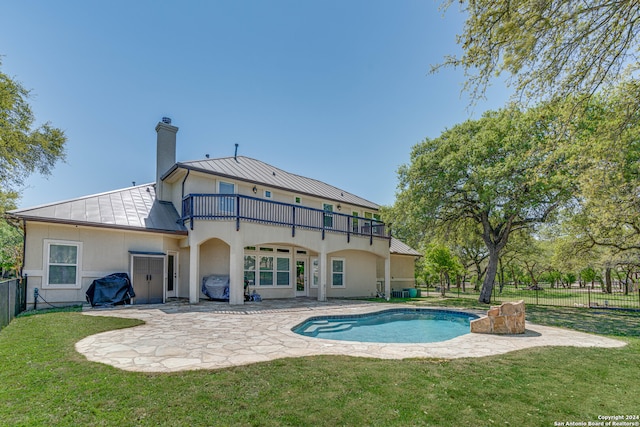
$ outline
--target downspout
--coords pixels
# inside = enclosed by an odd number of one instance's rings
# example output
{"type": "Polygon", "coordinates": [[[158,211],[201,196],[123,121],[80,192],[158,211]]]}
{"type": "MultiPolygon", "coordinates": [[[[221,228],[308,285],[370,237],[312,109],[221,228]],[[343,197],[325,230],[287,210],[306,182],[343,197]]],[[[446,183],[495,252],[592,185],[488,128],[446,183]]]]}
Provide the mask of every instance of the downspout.
{"type": "Polygon", "coordinates": [[[185,194],[184,196],[185,188],[185,184],[188,177],[191,169],[187,169],[187,172],[182,182],[181,187],[181,212],[180,214],[182,222],[183,226],[185,222],[184,215],[184,200],[185,194]]]}
{"type": "Polygon", "coordinates": [[[187,179],[190,173],[190,170],[192,169],[187,169],[187,172],[182,182],[181,187],[181,199],[184,199],[184,195],[185,185],[187,179]]]}
{"type": "Polygon", "coordinates": [[[26,244],[27,234],[26,221],[23,217],[22,221],[23,223],[23,245],[22,256],[22,260],[20,268],[20,276],[22,279],[23,275],[23,272],[25,264],[26,254],[26,244]]]}

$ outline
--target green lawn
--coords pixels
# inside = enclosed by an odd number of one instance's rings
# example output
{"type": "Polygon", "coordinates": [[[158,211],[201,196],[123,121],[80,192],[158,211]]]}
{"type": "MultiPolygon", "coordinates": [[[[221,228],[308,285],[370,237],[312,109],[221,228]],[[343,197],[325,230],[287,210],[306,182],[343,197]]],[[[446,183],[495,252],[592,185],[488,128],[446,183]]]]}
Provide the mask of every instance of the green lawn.
{"type": "MultiPolygon", "coordinates": [[[[137,321],[114,318],[86,316],[73,312],[59,312],[18,318],[0,332],[0,425],[33,426],[159,426],[265,425],[322,426],[352,425],[515,426],[552,426],[556,422],[597,421],[599,415],[640,414],[640,313],[588,310],[584,309],[527,307],[527,318],[533,322],[567,327],[624,338],[630,344],[621,349],[539,348],[486,358],[453,360],[419,359],[396,361],[342,357],[316,357],[280,360],[229,369],[168,374],[148,374],[124,372],[108,366],[87,361],[74,350],[74,343],[83,337],[102,331],[136,325],[137,321]]],[[[448,305],[464,305],[465,301],[453,300],[448,305]]]]}

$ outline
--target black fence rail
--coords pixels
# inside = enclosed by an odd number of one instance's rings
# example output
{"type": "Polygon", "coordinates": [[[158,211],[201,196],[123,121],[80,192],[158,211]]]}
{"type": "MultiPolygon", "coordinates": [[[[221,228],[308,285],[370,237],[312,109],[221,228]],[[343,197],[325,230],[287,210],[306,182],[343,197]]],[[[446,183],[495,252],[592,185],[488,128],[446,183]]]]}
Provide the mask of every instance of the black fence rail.
{"type": "Polygon", "coordinates": [[[15,316],[26,310],[26,298],[27,278],[0,281],[0,328],[3,328],[8,325],[15,316]]]}
{"type": "MultiPolygon", "coordinates": [[[[605,292],[600,286],[594,287],[589,286],[583,287],[574,286],[564,288],[551,287],[547,285],[531,287],[515,287],[511,285],[504,286],[501,291],[497,284],[493,289],[491,303],[497,304],[507,301],[525,300],[525,304],[552,306],[598,308],[635,309],[640,311],[640,292],[636,288],[624,290],[615,289],[611,292],[605,292]]],[[[464,288],[453,286],[442,293],[440,287],[421,288],[421,296],[440,296],[458,298],[478,299],[480,292],[473,289],[473,286],[468,285],[464,288]]]]}
{"type": "Polygon", "coordinates": [[[384,222],[371,218],[366,218],[291,204],[266,200],[237,194],[232,195],[218,194],[190,194],[182,200],[182,222],[189,222],[192,230],[194,226],[194,220],[236,220],[236,228],[240,229],[240,222],[254,222],[272,225],[290,227],[294,236],[297,229],[315,230],[321,232],[323,237],[325,232],[346,234],[349,239],[352,235],[373,238],[390,239],[390,234],[384,222]]]}

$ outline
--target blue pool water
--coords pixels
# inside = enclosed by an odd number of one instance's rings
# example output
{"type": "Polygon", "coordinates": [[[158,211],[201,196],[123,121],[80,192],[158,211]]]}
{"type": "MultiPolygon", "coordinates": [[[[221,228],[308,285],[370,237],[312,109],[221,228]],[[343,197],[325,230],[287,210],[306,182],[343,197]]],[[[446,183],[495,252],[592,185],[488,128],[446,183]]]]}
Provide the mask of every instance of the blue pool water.
{"type": "Polygon", "coordinates": [[[470,332],[470,321],[478,317],[473,314],[444,310],[418,309],[392,309],[374,313],[359,315],[329,316],[314,317],[309,319],[293,328],[293,332],[306,336],[336,340],[364,342],[395,343],[427,343],[448,340],[470,332]]]}

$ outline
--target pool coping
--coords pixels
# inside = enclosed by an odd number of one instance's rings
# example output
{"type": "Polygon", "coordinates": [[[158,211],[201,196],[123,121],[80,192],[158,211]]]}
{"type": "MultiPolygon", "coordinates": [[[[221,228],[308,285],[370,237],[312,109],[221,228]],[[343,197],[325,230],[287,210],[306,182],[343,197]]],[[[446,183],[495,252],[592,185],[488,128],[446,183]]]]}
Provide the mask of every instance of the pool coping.
{"type": "MultiPolygon", "coordinates": [[[[217,369],[290,357],[333,355],[387,359],[426,358],[441,358],[448,359],[491,356],[527,348],[549,346],[599,347],[613,348],[625,346],[627,342],[592,334],[526,323],[525,335],[507,335],[467,334],[445,341],[421,344],[369,343],[330,340],[299,335],[291,330],[294,326],[311,317],[342,314],[369,314],[394,308],[417,309],[410,305],[352,302],[346,301],[339,304],[277,309],[260,309],[253,311],[248,307],[237,311],[226,306],[227,310],[168,310],[164,307],[156,308],[130,306],[124,309],[112,310],[87,310],[84,315],[121,317],[143,320],[145,324],[131,328],[108,331],[87,337],[77,342],[75,348],[89,360],[110,365],[123,370],[145,372],[169,372],[204,369],[217,369]]],[[[478,315],[478,310],[449,310],[478,315]]]]}
{"type": "MultiPolygon", "coordinates": [[[[461,318],[465,317],[476,320],[482,316],[468,311],[438,308],[432,307],[406,307],[390,308],[372,312],[348,315],[342,315],[338,314],[334,315],[313,316],[306,319],[291,328],[293,332],[299,335],[318,339],[317,335],[307,334],[297,329],[302,329],[304,325],[318,321],[329,320],[351,320],[371,318],[382,315],[395,313],[410,314],[425,312],[432,313],[454,315],[461,318]]],[[[356,342],[371,342],[386,343],[407,344],[407,342],[389,341],[365,341],[359,340],[356,342]]],[[[350,341],[340,338],[332,339],[325,335],[326,339],[341,341],[350,341]]],[[[429,343],[441,341],[441,340],[426,342],[418,342],[421,343],[429,343]]]]}

